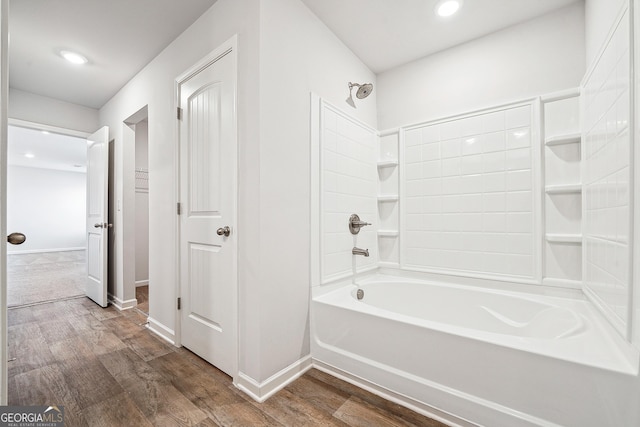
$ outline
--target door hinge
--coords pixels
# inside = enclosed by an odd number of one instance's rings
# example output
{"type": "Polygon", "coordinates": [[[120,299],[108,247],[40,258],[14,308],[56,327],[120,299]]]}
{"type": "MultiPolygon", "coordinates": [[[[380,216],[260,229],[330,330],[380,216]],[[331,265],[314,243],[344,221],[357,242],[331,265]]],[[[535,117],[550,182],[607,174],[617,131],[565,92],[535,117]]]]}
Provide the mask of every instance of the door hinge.
{"type": "Polygon", "coordinates": [[[182,108],[178,107],[177,108],[177,118],[178,120],[182,120],[182,110],[183,112],[182,108]]]}
{"type": "Polygon", "coordinates": [[[179,201],[177,204],[177,210],[176,208],[177,215],[181,215],[181,204],[179,201]]]}
{"type": "Polygon", "coordinates": [[[179,296],[177,299],[177,309],[180,310],[181,308],[181,299],[179,296]]]}

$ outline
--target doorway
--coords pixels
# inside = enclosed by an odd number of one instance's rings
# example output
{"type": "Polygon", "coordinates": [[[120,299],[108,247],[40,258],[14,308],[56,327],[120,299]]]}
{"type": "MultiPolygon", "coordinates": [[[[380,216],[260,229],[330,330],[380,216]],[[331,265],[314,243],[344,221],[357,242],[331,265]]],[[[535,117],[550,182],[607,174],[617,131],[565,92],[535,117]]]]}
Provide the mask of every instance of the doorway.
{"type": "Polygon", "coordinates": [[[17,123],[13,120],[8,127],[7,224],[9,232],[22,232],[28,237],[23,244],[7,247],[7,304],[9,308],[83,296],[86,273],[86,249],[84,222],[86,203],[86,141],[84,133],[31,123],[17,123]]]}
{"type": "Polygon", "coordinates": [[[150,178],[148,157],[149,149],[149,125],[148,110],[146,106],[124,121],[123,143],[124,150],[133,157],[123,163],[124,170],[125,201],[131,201],[126,203],[123,219],[125,229],[130,230],[132,235],[125,238],[131,249],[122,260],[125,273],[125,296],[132,295],[136,301],[135,308],[145,315],[149,316],[149,294],[152,287],[149,278],[149,203],[150,189],[149,182],[150,178]],[[127,205],[133,209],[126,209],[127,205]],[[129,276],[132,280],[126,280],[129,276]]]}

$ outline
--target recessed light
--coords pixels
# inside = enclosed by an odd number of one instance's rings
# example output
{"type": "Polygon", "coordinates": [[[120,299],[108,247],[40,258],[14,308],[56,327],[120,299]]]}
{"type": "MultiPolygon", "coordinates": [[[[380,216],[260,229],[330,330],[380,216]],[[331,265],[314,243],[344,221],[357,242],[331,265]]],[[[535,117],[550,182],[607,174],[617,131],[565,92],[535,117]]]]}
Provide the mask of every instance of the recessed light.
{"type": "Polygon", "coordinates": [[[88,59],[82,55],[78,53],[70,51],[65,50],[61,50],[60,54],[63,58],[72,63],[78,65],[82,65],[87,63],[88,59]]]}
{"type": "Polygon", "coordinates": [[[435,10],[437,15],[441,17],[448,17],[454,15],[462,6],[464,0],[440,0],[436,5],[435,10]]]}
{"type": "Polygon", "coordinates": [[[29,153],[25,153],[24,156],[27,158],[31,159],[35,157],[36,156],[32,153],[28,152],[29,153]]]}
{"type": "Polygon", "coordinates": [[[50,132],[45,130],[41,130],[41,133],[46,135],[50,134],[50,132]]]}

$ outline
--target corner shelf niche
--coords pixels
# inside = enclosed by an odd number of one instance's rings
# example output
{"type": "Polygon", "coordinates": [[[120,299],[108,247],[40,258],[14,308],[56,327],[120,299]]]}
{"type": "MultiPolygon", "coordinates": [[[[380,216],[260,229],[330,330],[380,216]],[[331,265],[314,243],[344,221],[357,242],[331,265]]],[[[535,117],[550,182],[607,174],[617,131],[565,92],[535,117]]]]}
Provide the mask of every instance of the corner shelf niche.
{"type": "Polygon", "coordinates": [[[550,146],[555,146],[581,142],[581,133],[570,133],[568,134],[558,135],[545,138],[545,145],[550,146]]]}
{"type": "Polygon", "coordinates": [[[543,116],[541,132],[543,148],[543,189],[544,240],[543,251],[544,266],[542,285],[579,289],[582,281],[582,204],[581,153],[582,148],[580,126],[580,93],[579,88],[541,97],[541,112],[543,116]]]}
{"type": "Polygon", "coordinates": [[[389,267],[399,267],[399,157],[400,133],[398,128],[380,133],[378,144],[378,160],[377,164],[378,174],[378,229],[377,233],[378,239],[379,265],[389,267]]]}

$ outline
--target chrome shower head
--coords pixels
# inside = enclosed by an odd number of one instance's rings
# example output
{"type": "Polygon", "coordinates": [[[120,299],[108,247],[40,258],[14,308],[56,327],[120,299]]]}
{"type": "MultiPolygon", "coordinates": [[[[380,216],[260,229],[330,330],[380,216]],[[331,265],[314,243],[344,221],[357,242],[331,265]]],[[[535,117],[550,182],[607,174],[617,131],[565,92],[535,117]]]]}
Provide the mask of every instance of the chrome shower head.
{"type": "Polygon", "coordinates": [[[350,94],[346,101],[350,105],[355,108],[355,104],[352,97],[352,90],[354,87],[358,87],[358,89],[355,96],[359,99],[363,99],[367,97],[373,90],[373,84],[369,83],[362,84],[354,83],[349,82],[349,86],[350,94]]]}
{"type": "Polygon", "coordinates": [[[367,97],[373,90],[373,84],[370,83],[360,84],[356,95],[357,99],[363,99],[367,97]]]}

